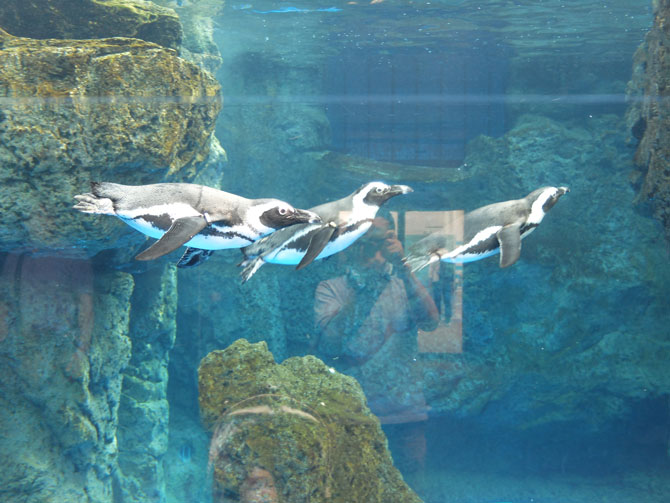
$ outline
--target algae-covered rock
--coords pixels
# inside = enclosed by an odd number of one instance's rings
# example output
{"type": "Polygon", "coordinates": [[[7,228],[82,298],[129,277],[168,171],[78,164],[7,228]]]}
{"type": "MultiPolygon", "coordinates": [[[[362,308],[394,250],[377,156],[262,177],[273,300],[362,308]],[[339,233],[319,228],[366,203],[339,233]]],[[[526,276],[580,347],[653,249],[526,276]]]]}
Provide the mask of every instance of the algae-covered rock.
{"type": "Polygon", "coordinates": [[[665,229],[666,239],[670,239],[670,174],[667,169],[670,152],[670,104],[668,100],[670,93],[670,60],[667,55],[667,48],[670,43],[670,32],[667,21],[670,16],[670,0],[660,0],[655,2],[654,23],[647,35],[645,42],[635,53],[632,79],[628,87],[631,105],[627,113],[627,121],[632,136],[639,141],[634,159],[639,170],[633,174],[632,179],[638,190],[638,201],[643,202],[650,202],[655,215],[662,223],[665,229]]]}
{"type": "Polygon", "coordinates": [[[123,391],[119,408],[119,429],[118,433],[120,484],[124,501],[149,501],[156,496],[165,494],[165,482],[163,458],[167,449],[169,408],[167,398],[168,373],[167,369],[169,353],[173,346],[176,332],[177,278],[174,266],[162,266],[135,277],[135,288],[131,301],[130,336],[132,343],[132,353],[129,365],[123,373],[123,391]]]}
{"type": "Polygon", "coordinates": [[[392,462],[379,422],[367,407],[361,388],[353,378],[339,374],[313,356],[290,358],[278,366],[263,341],[252,345],[242,338],[223,351],[214,351],[203,359],[199,368],[199,397],[202,420],[206,428],[213,432],[210,450],[210,462],[213,469],[217,501],[232,501],[252,501],[253,495],[263,491],[269,501],[298,503],[302,502],[365,503],[420,502],[419,498],[408,488],[392,462]],[[266,480],[260,489],[258,480],[266,480]]]}
{"type": "Polygon", "coordinates": [[[36,40],[11,37],[0,30],[0,99],[4,100],[0,118],[0,210],[4,216],[0,228],[0,241],[4,250],[28,249],[51,250],[81,247],[90,255],[106,248],[119,248],[128,243],[115,243],[124,228],[111,218],[101,219],[76,214],[70,209],[73,195],[87,191],[89,179],[111,180],[131,185],[161,181],[187,181],[195,175],[195,165],[207,157],[215,121],[221,105],[219,84],[206,72],[177,56],[175,51],[135,39],[67,40],[36,40]]]}
{"type": "Polygon", "coordinates": [[[0,492],[2,501],[34,503],[112,503],[112,475],[116,470],[117,443],[116,439],[117,413],[121,392],[121,372],[130,357],[130,342],[128,336],[129,302],[133,287],[132,277],[124,273],[97,274],[86,261],[26,257],[22,255],[0,255],[0,304],[7,315],[0,334],[0,428],[0,492]]]}
{"type": "Polygon", "coordinates": [[[463,304],[464,353],[424,360],[426,398],[434,412],[473,418],[500,428],[503,418],[513,430],[572,422],[600,427],[633,411],[642,389],[646,398],[664,396],[670,382],[661,347],[668,344],[668,313],[664,306],[670,277],[667,265],[667,253],[659,237],[660,224],[633,210],[634,192],[627,179],[632,165],[623,119],[614,115],[595,116],[585,123],[566,123],[535,115],[525,115],[502,138],[480,137],[470,142],[463,170],[469,176],[454,190],[443,191],[449,198],[444,207],[472,209],[475,201],[482,204],[519,197],[542,185],[568,185],[572,191],[547,215],[538,229],[523,244],[521,259],[507,274],[501,274],[496,260],[487,259],[464,266],[465,298],[463,304]]]}
{"type": "Polygon", "coordinates": [[[156,5],[152,2],[139,0],[4,0],[0,12],[0,27],[15,36],[42,39],[54,38],[61,39],[86,39],[116,37],[130,37],[156,43],[163,46],[178,49],[181,43],[182,33],[180,21],[174,10],[156,5]]]}

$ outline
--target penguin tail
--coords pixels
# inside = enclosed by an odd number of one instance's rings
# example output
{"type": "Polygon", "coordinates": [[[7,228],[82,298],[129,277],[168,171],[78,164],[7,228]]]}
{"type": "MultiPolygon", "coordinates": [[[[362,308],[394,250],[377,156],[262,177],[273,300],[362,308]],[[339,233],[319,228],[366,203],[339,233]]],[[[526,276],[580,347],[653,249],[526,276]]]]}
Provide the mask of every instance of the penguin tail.
{"type": "Polygon", "coordinates": [[[409,265],[413,273],[417,272],[434,262],[436,262],[440,259],[439,255],[435,254],[431,254],[429,255],[417,255],[405,257],[403,260],[405,263],[409,265]]]}
{"type": "Polygon", "coordinates": [[[260,268],[264,263],[264,262],[259,256],[250,261],[246,260],[241,263],[242,266],[247,262],[244,268],[240,274],[242,279],[242,283],[246,283],[260,268]]]}

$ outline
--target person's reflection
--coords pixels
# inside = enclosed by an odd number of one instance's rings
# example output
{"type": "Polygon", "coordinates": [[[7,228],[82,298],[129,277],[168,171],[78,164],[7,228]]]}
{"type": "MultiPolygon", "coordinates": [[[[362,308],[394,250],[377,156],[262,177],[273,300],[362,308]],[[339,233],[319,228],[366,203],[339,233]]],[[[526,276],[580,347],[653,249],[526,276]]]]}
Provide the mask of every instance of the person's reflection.
{"type": "Polygon", "coordinates": [[[420,423],[427,418],[427,407],[422,390],[422,378],[417,355],[417,329],[434,330],[439,320],[438,310],[430,295],[402,261],[403,247],[392,228],[391,219],[378,217],[370,230],[346,252],[347,268],[344,275],[320,282],[315,292],[315,320],[317,331],[314,344],[316,352],[339,370],[356,378],[362,386],[371,409],[383,424],[406,424],[395,428],[404,439],[405,454],[409,461],[422,463],[425,452],[425,441],[420,423]]]}

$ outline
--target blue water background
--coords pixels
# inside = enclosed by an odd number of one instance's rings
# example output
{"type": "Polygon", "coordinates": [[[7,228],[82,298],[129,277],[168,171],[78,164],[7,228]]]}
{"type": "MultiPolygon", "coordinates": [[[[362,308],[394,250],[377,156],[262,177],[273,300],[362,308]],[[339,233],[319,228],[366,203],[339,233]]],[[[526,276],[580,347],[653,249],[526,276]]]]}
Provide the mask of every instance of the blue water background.
{"type": "MultiPolygon", "coordinates": [[[[224,62],[215,77],[221,82],[224,105],[214,133],[226,151],[220,188],[247,197],[278,197],[304,209],[344,196],[372,179],[411,185],[415,192],[391,200],[383,210],[399,214],[397,232],[405,250],[422,236],[411,235],[406,219],[409,212],[469,211],[491,203],[519,198],[542,185],[569,186],[571,190],[524,243],[519,263],[503,271],[496,256],[463,266],[461,351],[423,351],[416,337],[400,341],[376,369],[393,402],[399,396],[414,407],[406,420],[382,420],[394,461],[408,484],[427,503],[659,503],[670,501],[670,331],[668,247],[662,229],[630,180],[636,143],[625,120],[626,110],[639,96],[627,94],[635,53],[653,22],[649,0],[473,0],[352,2],[348,1],[263,1],[225,3],[212,19],[213,36],[224,62]]],[[[311,353],[339,371],[357,376],[360,370],[316,345],[315,292],[321,283],[349,273],[358,247],[303,269],[267,264],[245,286],[239,283],[237,250],[218,251],[201,267],[177,271],[177,305],[165,308],[176,317],[176,343],[157,373],[168,376],[167,403],[146,413],[170,433],[163,465],[166,488],[155,491],[157,501],[198,503],[212,500],[207,462],[210,437],[200,422],[196,368],[203,357],[240,339],[266,341],[277,362],[311,353]]],[[[174,254],[153,265],[124,264],[135,277],[131,317],[143,312],[162,280],[160,267],[179,258],[174,254]]],[[[167,346],[169,337],[137,316],[130,329],[134,348],[130,365],[142,366],[167,346]]],[[[447,265],[440,282],[428,287],[433,296],[447,296],[440,315],[445,326],[454,316],[448,305],[461,273],[447,265]]],[[[217,10],[188,0],[176,2],[176,8],[208,18],[217,10]]],[[[134,417],[126,411],[119,443],[134,436],[134,417]]],[[[103,253],[90,266],[90,277],[106,267],[103,253]]],[[[362,383],[375,412],[374,380],[362,383]]],[[[145,420],[140,435],[153,427],[145,420]]],[[[429,286],[426,270],[418,277],[429,286]]],[[[146,244],[137,234],[137,249],[146,244]]]]}
{"type": "MultiPolygon", "coordinates": [[[[388,2],[375,5],[337,3],[339,10],[316,12],[331,4],[269,2],[227,7],[216,26],[224,63],[219,75],[226,103],[216,132],[230,155],[226,186],[241,193],[260,195],[270,185],[277,194],[307,206],[345,195],[371,175],[343,170],[315,172],[297,160],[304,152],[324,150],[401,165],[467,171],[469,158],[492,168],[458,184],[413,177],[416,196],[388,204],[395,211],[472,209],[496,201],[520,197],[537,186],[567,184],[572,190],[524,246],[522,261],[509,271],[498,270],[496,258],[466,266],[464,304],[464,362],[491,367],[491,373],[508,382],[472,408],[435,409],[420,429],[427,440],[427,453],[418,465],[406,448],[418,434],[406,425],[385,425],[396,464],[426,502],[530,502],[631,501],[637,497],[663,498],[665,488],[641,489],[634,474],[667,471],[667,395],[655,393],[627,402],[619,416],[600,424],[586,404],[599,392],[586,383],[585,410],[561,414],[561,383],[552,382],[551,358],[524,367],[524,374],[514,375],[505,341],[518,335],[536,346],[528,351],[549,351],[561,359],[574,358],[612,332],[657,333],[663,320],[646,311],[658,293],[642,283],[621,289],[613,285],[620,280],[592,268],[607,262],[627,261],[635,251],[638,230],[629,230],[625,253],[612,249],[612,239],[598,235],[617,226],[611,219],[648,218],[644,207],[633,208],[634,193],[625,178],[634,152],[622,121],[627,106],[626,85],[631,75],[632,57],[651,23],[651,7],[646,1],[592,2],[460,2],[388,2]],[[508,168],[498,170],[495,147],[479,155],[478,136],[501,139],[516,128],[526,129],[507,140],[524,166],[512,178],[508,168]],[[324,125],[309,112],[326,109],[328,133],[313,132],[324,125]],[[542,398],[559,401],[541,405],[542,398]],[[588,285],[578,279],[589,275],[588,285]]],[[[284,320],[291,319],[279,331],[274,354],[302,355],[312,330],[313,291],[318,282],[341,271],[341,263],[317,264],[300,278],[279,267],[259,273],[258,281],[279,281],[284,320]]],[[[661,248],[659,226],[650,222],[643,232],[661,248]]],[[[197,322],[184,309],[180,323],[197,322]]]]}

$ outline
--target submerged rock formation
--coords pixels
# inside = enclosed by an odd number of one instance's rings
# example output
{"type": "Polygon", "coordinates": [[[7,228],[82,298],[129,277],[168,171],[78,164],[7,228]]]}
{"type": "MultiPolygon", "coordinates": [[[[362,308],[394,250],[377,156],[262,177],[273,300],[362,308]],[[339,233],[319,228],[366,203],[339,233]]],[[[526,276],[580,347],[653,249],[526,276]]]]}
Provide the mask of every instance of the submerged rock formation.
{"type": "Polygon", "coordinates": [[[670,44],[670,0],[656,0],[654,4],[654,23],[647,35],[645,43],[636,52],[633,64],[633,78],[629,84],[628,93],[633,102],[627,114],[627,122],[633,137],[639,141],[634,159],[639,170],[633,174],[632,180],[638,190],[638,202],[650,202],[655,216],[661,221],[665,229],[666,238],[670,240],[670,174],[667,168],[670,154],[670,61],[667,56],[667,48],[670,44]]]}
{"type": "Polygon", "coordinates": [[[120,235],[130,236],[113,218],[73,217],[71,206],[72,196],[87,190],[89,179],[112,180],[130,184],[150,183],[164,180],[187,181],[195,176],[195,165],[207,157],[215,121],[221,105],[219,84],[206,72],[177,56],[173,50],[135,39],[65,40],[37,40],[13,37],[0,30],[0,96],[4,104],[0,117],[0,209],[4,217],[0,228],[0,241],[4,250],[33,249],[64,252],[75,247],[71,254],[94,254],[105,248],[120,248],[129,242],[115,242],[120,235]]]}
{"type": "Polygon", "coordinates": [[[33,258],[22,255],[6,254],[0,257],[0,312],[3,316],[0,327],[0,430],[0,498],[3,502],[48,503],[111,503],[117,452],[116,425],[121,392],[121,372],[130,357],[128,330],[132,277],[124,273],[94,273],[89,263],[76,260],[33,258]]]}
{"type": "Polygon", "coordinates": [[[168,375],[167,371],[168,355],[174,344],[176,329],[177,282],[176,269],[170,265],[159,268],[155,268],[135,277],[135,289],[130,300],[132,307],[129,333],[132,343],[132,353],[129,364],[123,374],[123,392],[119,408],[118,442],[119,452],[119,485],[123,496],[120,500],[126,502],[136,501],[141,502],[165,498],[165,482],[163,459],[167,449],[169,410],[167,398],[168,375]]]}
{"type": "Polygon", "coordinates": [[[278,366],[264,342],[253,344],[241,339],[222,351],[214,351],[204,358],[199,367],[199,384],[201,417],[206,428],[213,433],[210,449],[210,463],[214,473],[215,501],[236,501],[247,503],[254,501],[281,502],[319,502],[348,503],[352,502],[417,503],[421,500],[406,486],[399,473],[393,466],[379,422],[367,408],[361,389],[354,379],[339,374],[312,356],[290,358],[278,366]]]}
{"type": "Polygon", "coordinates": [[[127,37],[140,39],[178,50],[182,39],[182,28],[178,17],[174,10],[159,6],[150,1],[136,0],[79,0],[75,2],[71,0],[4,0],[0,14],[0,27],[17,37],[25,37],[37,39],[89,39],[115,37],[127,37]]]}
{"type": "Polygon", "coordinates": [[[664,291],[670,281],[664,248],[658,242],[658,224],[632,210],[635,194],[628,182],[631,162],[624,121],[615,115],[594,117],[588,122],[563,123],[540,116],[526,115],[502,138],[480,137],[469,144],[464,170],[471,179],[461,182],[459,191],[448,191],[450,207],[472,208],[471,200],[490,202],[519,197],[542,185],[568,185],[572,190],[523,244],[522,259],[506,273],[493,258],[464,266],[464,353],[425,363],[426,388],[432,409],[499,425],[503,416],[515,430],[574,422],[596,428],[628,416],[640,398],[661,399],[670,382],[662,350],[667,344],[668,311],[663,307],[664,291]]]}
{"type": "Polygon", "coordinates": [[[186,59],[197,64],[215,75],[222,63],[222,58],[216,43],[213,38],[215,26],[213,18],[219,16],[224,6],[224,2],[216,0],[190,0],[186,2],[176,2],[172,0],[154,0],[154,3],[173,9],[177,12],[183,29],[183,37],[180,49],[180,55],[186,59]]]}

